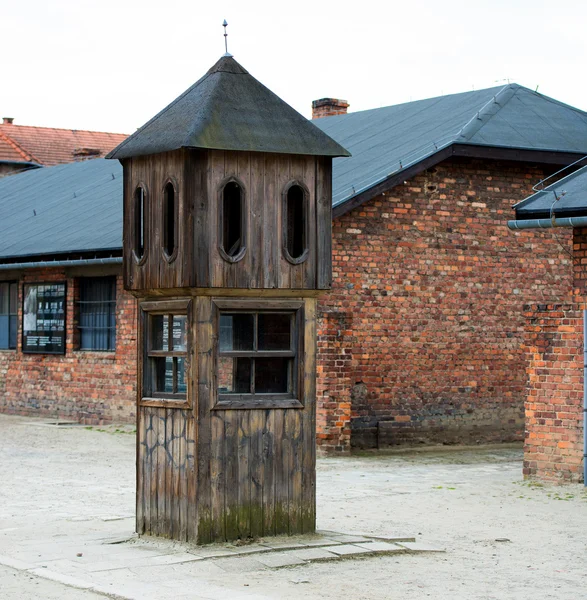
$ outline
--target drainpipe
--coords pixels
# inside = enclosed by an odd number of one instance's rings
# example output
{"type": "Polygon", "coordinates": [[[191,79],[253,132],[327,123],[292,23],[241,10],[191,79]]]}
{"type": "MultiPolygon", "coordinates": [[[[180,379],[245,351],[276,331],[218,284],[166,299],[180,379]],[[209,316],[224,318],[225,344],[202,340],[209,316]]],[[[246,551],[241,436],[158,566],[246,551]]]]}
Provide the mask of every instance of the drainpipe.
{"type": "Polygon", "coordinates": [[[582,216],[580,217],[571,217],[551,219],[550,218],[522,220],[510,220],[507,224],[508,228],[512,230],[533,229],[538,229],[558,227],[587,227],[587,217],[582,216]]]}
{"type": "Polygon", "coordinates": [[[0,264],[0,270],[7,270],[24,269],[58,267],[65,267],[86,266],[118,264],[122,264],[122,257],[110,257],[106,258],[80,259],[61,260],[13,263],[0,264]]]}
{"type": "Polygon", "coordinates": [[[587,309],[583,309],[583,343],[584,369],[583,373],[584,377],[583,384],[583,466],[584,486],[587,487],[587,425],[586,427],[587,419],[587,349],[586,345],[587,339],[587,309]]]}

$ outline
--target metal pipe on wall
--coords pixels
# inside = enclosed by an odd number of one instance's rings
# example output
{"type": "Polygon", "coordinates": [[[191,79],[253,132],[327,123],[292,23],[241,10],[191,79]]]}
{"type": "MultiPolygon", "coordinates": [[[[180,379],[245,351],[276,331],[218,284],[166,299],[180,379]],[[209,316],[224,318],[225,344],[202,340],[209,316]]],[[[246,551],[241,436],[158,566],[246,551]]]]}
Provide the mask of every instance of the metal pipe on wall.
{"type": "Polygon", "coordinates": [[[564,217],[553,219],[548,218],[540,219],[518,220],[510,220],[507,224],[508,228],[512,230],[533,229],[543,229],[557,227],[583,227],[587,226],[587,217],[584,216],[580,217],[564,217]]]}
{"type": "Polygon", "coordinates": [[[0,264],[0,270],[12,270],[38,268],[63,267],[89,266],[98,265],[122,264],[122,257],[110,257],[108,258],[80,259],[47,261],[28,262],[0,264]]]}

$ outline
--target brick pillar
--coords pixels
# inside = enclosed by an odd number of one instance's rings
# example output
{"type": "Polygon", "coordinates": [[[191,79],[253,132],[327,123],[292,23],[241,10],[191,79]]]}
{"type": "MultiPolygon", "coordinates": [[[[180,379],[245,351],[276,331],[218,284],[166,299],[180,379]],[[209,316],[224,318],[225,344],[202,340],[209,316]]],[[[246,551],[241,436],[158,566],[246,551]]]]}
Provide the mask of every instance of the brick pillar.
{"type": "Polygon", "coordinates": [[[317,385],[317,444],[322,453],[341,452],[348,452],[350,448],[351,391],[352,385],[350,376],[352,356],[351,341],[352,315],[342,311],[327,309],[321,309],[318,327],[317,385]]]}
{"type": "Polygon", "coordinates": [[[538,304],[525,306],[526,328],[526,350],[528,354],[528,394],[526,400],[526,427],[524,457],[524,476],[550,480],[576,482],[582,481],[583,427],[582,403],[583,395],[583,326],[582,317],[587,285],[587,228],[573,229],[573,294],[558,304],[538,304]]]}

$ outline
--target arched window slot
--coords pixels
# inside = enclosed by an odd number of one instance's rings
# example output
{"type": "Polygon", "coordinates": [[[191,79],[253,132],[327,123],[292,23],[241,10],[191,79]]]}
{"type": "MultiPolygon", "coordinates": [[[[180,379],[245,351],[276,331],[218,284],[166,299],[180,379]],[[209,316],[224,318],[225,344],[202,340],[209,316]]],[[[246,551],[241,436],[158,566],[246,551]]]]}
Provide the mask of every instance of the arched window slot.
{"type": "Polygon", "coordinates": [[[168,257],[172,257],[176,250],[177,203],[176,192],[173,184],[169,181],[164,187],[163,210],[163,244],[164,250],[168,257]]]}
{"type": "Polygon", "coordinates": [[[143,186],[139,185],[135,190],[134,199],[134,247],[133,249],[136,257],[139,261],[144,257],[145,251],[145,235],[146,231],[145,224],[146,200],[146,195],[143,186]]]}
{"type": "Polygon", "coordinates": [[[307,208],[306,206],[307,194],[304,188],[297,184],[293,184],[288,188],[285,196],[284,235],[284,247],[288,260],[296,263],[301,262],[307,257],[307,208]]]}
{"type": "Polygon", "coordinates": [[[244,230],[244,218],[243,191],[240,185],[234,181],[230,181],[224,187],[222,191],[222,212],[221,235],[221,248],[226,258],[230,260],[238,260],[242,255],[245,249],[244,230]]]}

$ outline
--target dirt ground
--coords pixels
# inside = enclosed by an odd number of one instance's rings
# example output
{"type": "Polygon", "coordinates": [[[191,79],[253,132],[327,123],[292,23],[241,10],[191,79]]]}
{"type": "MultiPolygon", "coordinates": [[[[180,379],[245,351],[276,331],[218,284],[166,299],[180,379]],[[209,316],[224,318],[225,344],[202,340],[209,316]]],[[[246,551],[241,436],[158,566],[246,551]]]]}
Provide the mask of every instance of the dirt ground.
{"type": "MultiPolygon", "coordinates": [[[[443,546],[448,552],[355,559],[257,572],[203,573],[194,578],[177,566],[161,567],[157,578],[153,569],[144,574],[145,591],[129,597],[145,598],[276,599],[385,599],[412,600],[431,599],[527,600],[587,598],[587,493],[581,485],[555,487],[521,480],[521,449],[496,447],[475,450],[420,452],[319,459],[317,479],[318,528],[377,536],[414,535],[418,541],[443,546]]],[[[90,428],[49,426],[37,420],[0,415],[0,556],[29,561],[36,550],[61,539],[73,543],[81,531],[132,533],[134,508],[134,437],[127,427],[90,428]]],[[[104,594],[73,589],[66,584],[42,579],[21,570],[13,569],[6,562],[0,568],[0,599],[64,598],[101,598],[104,594]]]]}

